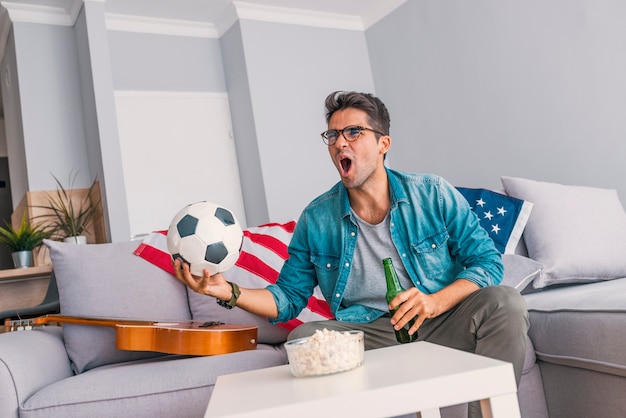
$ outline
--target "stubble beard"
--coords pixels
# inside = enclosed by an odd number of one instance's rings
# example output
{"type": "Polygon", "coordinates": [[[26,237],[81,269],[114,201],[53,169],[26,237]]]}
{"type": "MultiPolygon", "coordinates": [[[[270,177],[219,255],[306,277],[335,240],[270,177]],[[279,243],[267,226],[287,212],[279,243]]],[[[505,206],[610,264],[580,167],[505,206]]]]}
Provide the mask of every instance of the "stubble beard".
{"type": "Polygon", "coordinates": [[[355,171],[355,175],[353,178],[343,177],[343,175],[341,179],[343,184],[345,188],[349,190],[360,189],[369,181],[375,176],[376,172],[376,165],[370,168],[366,167],[360,170],[356,166],[352,169],[355,171]]]}

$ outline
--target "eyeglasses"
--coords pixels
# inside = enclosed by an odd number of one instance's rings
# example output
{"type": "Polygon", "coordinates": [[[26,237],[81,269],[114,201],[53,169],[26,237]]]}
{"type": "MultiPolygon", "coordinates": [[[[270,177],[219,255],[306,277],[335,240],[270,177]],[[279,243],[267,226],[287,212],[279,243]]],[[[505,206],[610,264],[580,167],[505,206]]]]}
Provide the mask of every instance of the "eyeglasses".
{"type": "Polygon", "coordinates": [[[353,142],[356,141],[364,130],[371,131],[380,135],[386,135],[381,132],[377,131],[373,129],[361,126],[349,126],[345,128],[340,130],[331,129],[321,133],[324,143],[328,145],[334,145],[338,139],[340,134],[349,142],[353,142]]]}

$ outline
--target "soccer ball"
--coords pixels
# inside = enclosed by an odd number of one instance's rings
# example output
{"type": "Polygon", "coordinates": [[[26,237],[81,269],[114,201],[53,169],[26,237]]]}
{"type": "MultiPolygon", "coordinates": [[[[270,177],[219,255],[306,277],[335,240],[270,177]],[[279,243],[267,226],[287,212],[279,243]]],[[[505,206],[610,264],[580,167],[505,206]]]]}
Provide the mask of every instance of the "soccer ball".
{"type": "Polygon", "coordinates": [[[186,206],[176,214],[170,223],[167,235],[167,244],[170,255],[175,259],[179,258],[190,266],[190,270],[193,275],[202,276],[204,269],[208,269],[211,275],[228,270],[235,264],[239,256],[243,239],[243,230],[231,211],[219,205],[209,202],[199,202],[186,206]]]}

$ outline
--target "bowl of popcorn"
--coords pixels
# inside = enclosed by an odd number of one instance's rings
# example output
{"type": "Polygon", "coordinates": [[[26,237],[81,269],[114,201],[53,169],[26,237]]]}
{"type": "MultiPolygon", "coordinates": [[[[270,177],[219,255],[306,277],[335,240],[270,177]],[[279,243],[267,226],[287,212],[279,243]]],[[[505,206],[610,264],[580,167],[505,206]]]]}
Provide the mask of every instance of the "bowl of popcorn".
{"type": "Polygon", "coordinates": [[[324,329],[316,331],[312,336],[289,341],[284,344],[287,351],[291,373],[296,377],[318,376],[336,373],[350,370],[362,365],[364,350],[364,336],[362,331],[337,331],[324,329]]]}

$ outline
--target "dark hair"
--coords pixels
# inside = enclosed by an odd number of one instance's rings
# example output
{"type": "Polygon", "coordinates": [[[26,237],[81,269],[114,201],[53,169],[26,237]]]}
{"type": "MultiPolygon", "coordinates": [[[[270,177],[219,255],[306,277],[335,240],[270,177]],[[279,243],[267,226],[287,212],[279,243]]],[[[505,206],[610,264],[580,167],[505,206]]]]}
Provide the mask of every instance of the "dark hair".
{"type": "Polygon", "coordinates": [[[336,91],[327,96],[325,101],[326,115],[326,123],[328,124],[332,116],[336,111],[350,108],[354,108],[362,110],[367,114],[367,118],[372,128],[387,135],[389,134],[390,124],[390,118],[387,108],[381,100],[371,94],[367,93],[336,91]]]}

